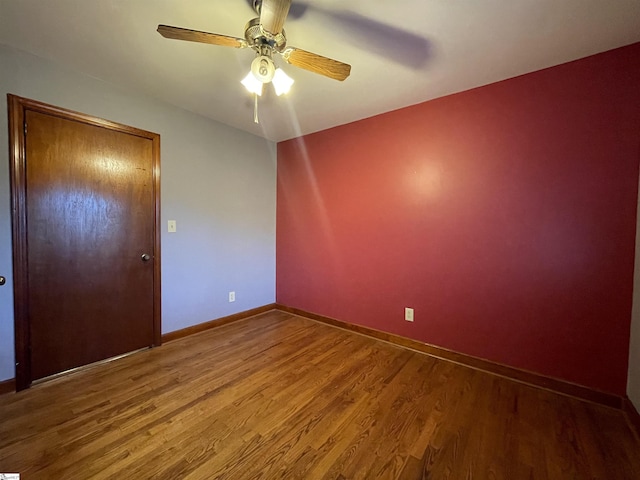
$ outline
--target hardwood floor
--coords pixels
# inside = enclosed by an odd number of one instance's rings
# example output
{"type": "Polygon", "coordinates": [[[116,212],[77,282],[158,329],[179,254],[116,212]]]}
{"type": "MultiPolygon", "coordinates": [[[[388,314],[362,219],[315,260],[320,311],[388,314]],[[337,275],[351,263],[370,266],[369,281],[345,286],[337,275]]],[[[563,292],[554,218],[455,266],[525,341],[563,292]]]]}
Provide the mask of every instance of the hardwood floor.
{"type": "Polygon", "coordinates": [[[347,479],[636,479],[640,478],[640,445],[619,411],[537,389],[282,312],[274,311],[178,340],[157,348],[61,377],[19,393],[0,395],[0,472],[21,472],[23,479],[152,478],[175,479],[255,479],[262,478],[347,479]]]}

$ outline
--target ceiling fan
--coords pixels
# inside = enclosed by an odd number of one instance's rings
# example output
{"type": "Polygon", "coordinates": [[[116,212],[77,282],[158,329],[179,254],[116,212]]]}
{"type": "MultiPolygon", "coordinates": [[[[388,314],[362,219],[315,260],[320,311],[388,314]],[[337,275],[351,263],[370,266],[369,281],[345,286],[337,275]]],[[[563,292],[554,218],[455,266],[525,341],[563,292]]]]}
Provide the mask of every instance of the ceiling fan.
{"type": "Polygon", "coordinates": [[[277,96],[286,93],[294,82],[280,69],[276,67],[272,57],[279,53],[286,62],[297,67],[340,81],[344,80],[350,75],[351,65],[297,48],[288,46],[285,32],[283,27],[291,5],[291,0],[252,0],[253,7],[259,17],[249,21],[245,28],[244,39],[236,37],[159,24],[157,31],[166,38],[196,42],[239,48],[252,48],[257,54],[251,65],[251,71],[242,82],[249,91],[255,94],[254,122],[258,123],[257,114],[257,97],[262,94],[263,84],[273,83],[277,96]]]}

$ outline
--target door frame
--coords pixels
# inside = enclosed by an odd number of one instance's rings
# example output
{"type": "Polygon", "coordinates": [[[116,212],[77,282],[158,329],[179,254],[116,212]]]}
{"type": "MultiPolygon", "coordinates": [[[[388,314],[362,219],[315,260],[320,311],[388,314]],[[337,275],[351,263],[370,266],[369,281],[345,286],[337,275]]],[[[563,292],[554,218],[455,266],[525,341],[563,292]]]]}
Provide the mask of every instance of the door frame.
{"type": "Polygon", "coordinates": [[[153,273],[153,347],[161,345],[161,298],[160,239],[161,235],[160,220],[160,135],[147,131],[14,95],[7,93],[7,99],[9,122],[9,149],[12,233],[13,247],[14,318],[15,344],[15,364],[16,392],[29,387],[32,381],[31,366],[28,300],[29,291],[27,263],[26,174],[26,133],[25,120],[27,111],[33,111],[145,138],[152,141],[152,184],[154,200],[154,209],[153,234],[154,240],[153,273]]]}

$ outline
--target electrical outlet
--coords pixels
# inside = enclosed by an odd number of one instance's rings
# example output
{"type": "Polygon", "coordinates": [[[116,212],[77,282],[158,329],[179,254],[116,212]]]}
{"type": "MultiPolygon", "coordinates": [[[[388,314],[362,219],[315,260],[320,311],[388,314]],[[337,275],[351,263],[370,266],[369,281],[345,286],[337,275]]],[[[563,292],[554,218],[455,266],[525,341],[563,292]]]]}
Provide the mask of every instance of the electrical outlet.
{"type": "Polygon", "coordinates": [[[228,301],[231,302],[235,302],[235,293],[234,291],[230,291],[228,295],[228,301]]]}
{"type": "Polygon", "coordinates": [[[405,319],[406,321],[413,322],[414,320],[414,309],[412,308],[407,308],[409,307],[405,308],[405,319]]]}

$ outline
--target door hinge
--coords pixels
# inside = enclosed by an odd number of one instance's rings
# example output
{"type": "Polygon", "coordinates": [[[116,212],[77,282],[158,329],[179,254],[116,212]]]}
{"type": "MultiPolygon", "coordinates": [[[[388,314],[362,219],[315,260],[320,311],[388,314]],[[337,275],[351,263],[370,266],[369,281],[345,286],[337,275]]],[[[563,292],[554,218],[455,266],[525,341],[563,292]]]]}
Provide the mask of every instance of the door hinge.
{"type": "Polygon", "coordinates": [[[27,125],[26,120],[23,125],[24,127],[24,134],[26,137],[27,133],[27,125]]]}

